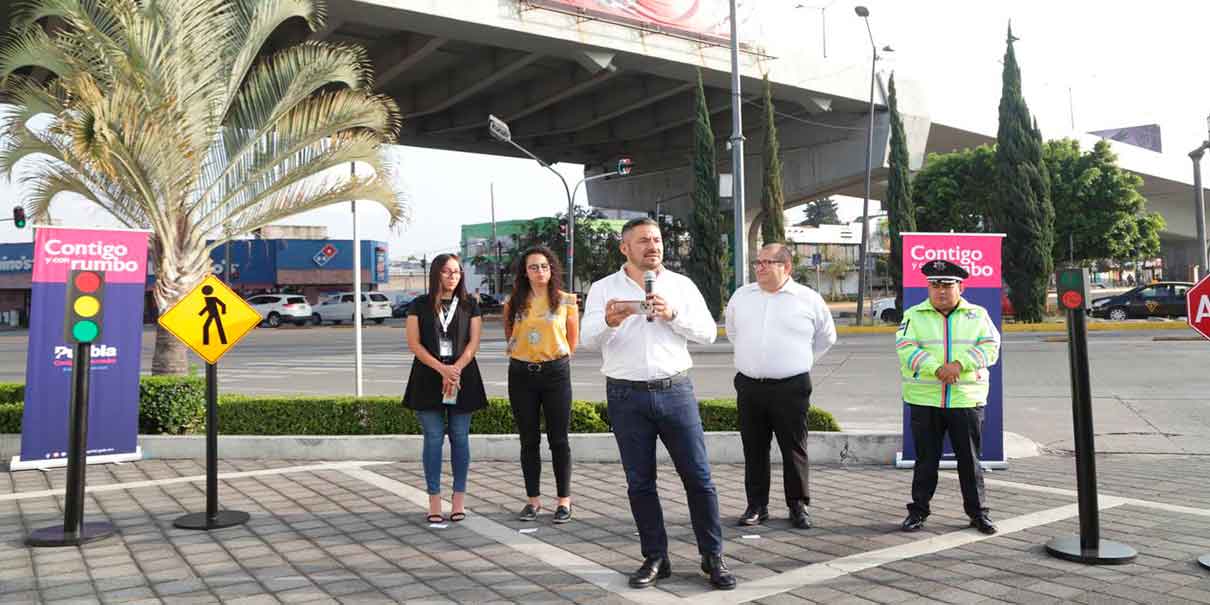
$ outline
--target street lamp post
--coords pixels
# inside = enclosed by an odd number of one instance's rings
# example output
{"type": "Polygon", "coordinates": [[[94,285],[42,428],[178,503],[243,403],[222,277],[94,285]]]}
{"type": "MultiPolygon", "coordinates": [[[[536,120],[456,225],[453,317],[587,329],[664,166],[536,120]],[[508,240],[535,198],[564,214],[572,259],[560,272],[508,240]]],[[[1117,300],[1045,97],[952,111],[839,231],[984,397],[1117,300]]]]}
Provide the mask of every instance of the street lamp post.
{"type": "MultiPolygon", "coordinates": [[[[874,40],[869,23],[869,10],[863,6],[855,6],[855,13],[865,21],[873,55],[871,63],[869,117],[867,133],[865,165],[865,182],[862,218],[861,240],[859,246],[859,278],[856,313],[856,325],[862,325],[864,318],[864,301],[866,293],[868,241],[869,233],[869,204],[871,189],[872,157],[872,151],[874,123],[876,64],[879,58],[878,49],[874,40]]],[[[893,52],[891,46],[885,46],[882,50],[886,52],[893,52]]]]}
{"type": "Polygon", "coordinates": [[[734,234],[734,274],[737,288],[747,283],[745,216],[744,159],[744,138],[742,128],[742,103],[738,53],[738,37],[736,0],[730,0],[730,32],[732,107],[732,116],[733,128],[730,140],[732,156],[732,191],[734,234]]]}
{"type": "Polygon", "coordinates": [[[535,161],[555,174],[563,184],[568,199],[567,224],[567,249],[566,253],[567,263],[567,288],[574,292],[574,199],[579,187],[586,182],[617,175],[624,176],[630,174],[633,168],[633,162],[628,158],[621,158],[614,171],[586,177],[577,182],[574,189],[569,188],[566,179],[550,165],[513,140],[508,124],[493,115],[489,115],[489,132],[496,140],[510,144],[535,161]]]}
{"type": "Polygon", "coordinates": [[[1207,140],[1188,154],[1193,163],[1195,218],[1198,248],[1199,277],[1207,273],[1207,240],[1205,216],[1204,194],[1201,175],[1201,160],[1206,149],[1210,148],[1210,140],[1207,140]]]}

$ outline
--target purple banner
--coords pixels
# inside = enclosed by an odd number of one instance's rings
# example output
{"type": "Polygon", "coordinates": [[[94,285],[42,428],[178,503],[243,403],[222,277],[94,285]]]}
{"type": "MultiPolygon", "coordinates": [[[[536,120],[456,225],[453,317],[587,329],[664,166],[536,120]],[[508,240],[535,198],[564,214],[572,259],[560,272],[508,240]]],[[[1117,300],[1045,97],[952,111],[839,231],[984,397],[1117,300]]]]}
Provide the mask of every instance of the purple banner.
{"type": "Polygon", "coordinates": [[[42,227],[35,233],[34,268],[20,458],[12,463],[13,470],[66,464],[74,346],[63,341],[67,270],[94,268],[105,272],[106,284],[101,316],[102,336],[92,347],[87,453],[89,461],[131,459],[137,452],[140,366],[148,234],[144,232],[42,227]]]}

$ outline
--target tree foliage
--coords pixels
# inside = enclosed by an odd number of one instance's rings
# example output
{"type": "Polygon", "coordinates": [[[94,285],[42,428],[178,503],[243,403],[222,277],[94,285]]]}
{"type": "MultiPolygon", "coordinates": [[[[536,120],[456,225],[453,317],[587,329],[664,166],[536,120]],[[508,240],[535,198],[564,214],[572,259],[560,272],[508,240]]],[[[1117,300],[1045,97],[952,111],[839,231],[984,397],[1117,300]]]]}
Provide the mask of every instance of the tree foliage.
{"type": "MultiPolygon", "coordinates": [[[[577,283],[588,284],[617,271],[626,261],[620,250],[620,234],[597,210],[578,206],[575,209],[575,255],[577,260],[574,270],[577,283]]],[[[566,219],[566,213],[560,213],[553,217],[540,217],[529,221],[524,232],[517,237],[515,249],[506,252],[505,267],[513,267],[521,252],[534,245],[546,245],[565,263],[567,238],[560,226],[566,219]]],[[[571,289],[571,285],[565,285],[566,289],[571,289]]]]}
{"type": "Polygon", "coordinates": [[[782,165],[780,157],[778,137],[775,120],[776,114],[772,96],[771,85],[767,73],[764,78],[764,143],[762,159],[763,168],[762,213],[761,233],[764,243],[785,241],[784,198],[782,183],[782,165]]]}
{"type": "Polygon", "coordinates": [[[916,228],[922,232],[958,232],[977,233],[991,231],[988,214],[998,202],[995,185],[995,149],[991,146],[983,145],[975,148],[944,154],[929,154],[921,171],[915,175],[912,185],[912,198],[915,209],[916,228]]]}
{"type": "Polygon", "coordinates": [[[1108,142],[1099,140],[1090,151],[1082,153],[1078,142],[1070,139],[1047,141],[1043,155],[1051,181],[1051,194],[1055,210],[1055,235],[1053,258],[1056,263],[1072,260],[1086,264],[1097,259],[1133,259],[1136,251],[1158,250],[1158,235],[1150,226],[1150,219],[1142,216],[1147,202],[1137,191],[1142,185],[1141,177],[1121,169],[1108,142]],[[1141,237],[1153,238],[1154,242],[1137,240],[1141,237]],[[1145,223],[1140,232],[1140,219],[1145,223]]]}
{"type": "Polygon", "coordinates": [[[839,224],[840,220],[837,214],[837,202],[830,197],[826,197],[807,202],[803,207],[803,219],[795,225],[817,227],[824,224],[839,224]]]}
{"type": "Polygon", "coordinates": [[[1048,177],[1042,157],[1042,140],[1035,121],[1031,117],[1021,89],[1021,77],[1013,47],[1014,39],[1009,25],[1003,68],[996,153],[996,186],[999,202],[991,211],[992,223],[1006,232],[1003,271],[1018,319],[1025,322],[1041,321],[1045,308],[1047,287],[1053,268],[1054,226],[1055,214],[1050,197],[1048,177]]]}
{"type": "MultiPolygon", "coordinates": [[[[316,0],[175,0],[171,2],[136,0],[30,0],[11,10],[11,29],[0,52],[0,85],[11,103],[0,117],[0,171],[11,178],[21,162],[26,205],[34,220],[46,221],[59,194],[73,194],[95,202],[126,227],[151,229],[156,303],[162,311],[176,302],[205,276],[213,247],[293,214],[355,199],[374,202],[386,209],[393,224],[406,217],[389,166],[379,149],[396,138],[401,116],[393,100],[371,92],[373,69],[363,48],[317,41],[285,46],[271,37],[286,22],[304,23],[310,31],[323,28],[324,6],[316,0]],[[350,177],[348,167],[353,161],[365,167],[358,177],[350,177]]],[[[183,373],[186,369],[185,347],[161,329],[152,366],[154,373],[183,373]]]]}
{"type": "Polygon", "coordinates": [[[903,123],[897,107],[897,95],[893,73],[889,82],[889,94],[888,101],[891,130],[888,185],[886,199],[884,203],[887,214],[887,228],[889,232],[890,245],[887,269],[895,295],[897,310],[902,311],[903,302],[902,244],[899,233],[916,231],[915,208],[912,203],[909,167],[909,157],[903,123]]]}
{"type": "Polygon", "coordinates": [[[723,291],[724,255],[720,225],[718,178],[716,169],[715,142],[701,76],[699,71],[696,98],[694,133],[694,153],[692,159],[693,185],[691,193],[692,205],[690,231],[693,244],[690,256],[689,275],[701,292],[712,315],[717,318],[722,312],[723,291]]]}

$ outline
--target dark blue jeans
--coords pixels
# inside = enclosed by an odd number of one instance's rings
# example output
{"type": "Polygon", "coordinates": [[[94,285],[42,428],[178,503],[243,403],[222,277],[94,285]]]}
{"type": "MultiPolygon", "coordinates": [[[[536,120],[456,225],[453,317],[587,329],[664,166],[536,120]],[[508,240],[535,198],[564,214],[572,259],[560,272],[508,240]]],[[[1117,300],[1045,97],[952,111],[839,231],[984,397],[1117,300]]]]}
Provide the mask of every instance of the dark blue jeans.
{"type": "Polygon", "coordinates": [[[663,442],[672,459],[686,491],[691,520],[700,553],[704,555],[722,555],[722,541],[717,492],[712,481],[699,409],[691,383],[687,381],[663,390],[647,390],[607,380],[608,413],[627,479],[630,505],[639,532],[643,557],[667,556],[668,543],[657,486],[656,438],[663,442]]]}

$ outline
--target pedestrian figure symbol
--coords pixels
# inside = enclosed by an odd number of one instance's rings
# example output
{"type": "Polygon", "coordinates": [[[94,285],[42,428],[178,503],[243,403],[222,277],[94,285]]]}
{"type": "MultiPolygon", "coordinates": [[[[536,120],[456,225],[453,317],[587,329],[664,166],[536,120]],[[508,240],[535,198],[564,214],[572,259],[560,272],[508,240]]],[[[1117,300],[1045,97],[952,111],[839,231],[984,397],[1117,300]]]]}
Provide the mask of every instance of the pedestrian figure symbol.
{"type": "Polygon", "coordinates": [[[228,344],[220,315],[226,314],[227,310],[226,304],[219,297],[212,296],[213,290],[212,286],[206,285],[201,290],[202,294],[205,295],[205,307],[197,313],[200,316],[208,314],[203,325],[202,332],[203,345],[209,345],[210,339],[210,327],[212,323],[215,325],[218,335],[221,344],[228,344]]]}

